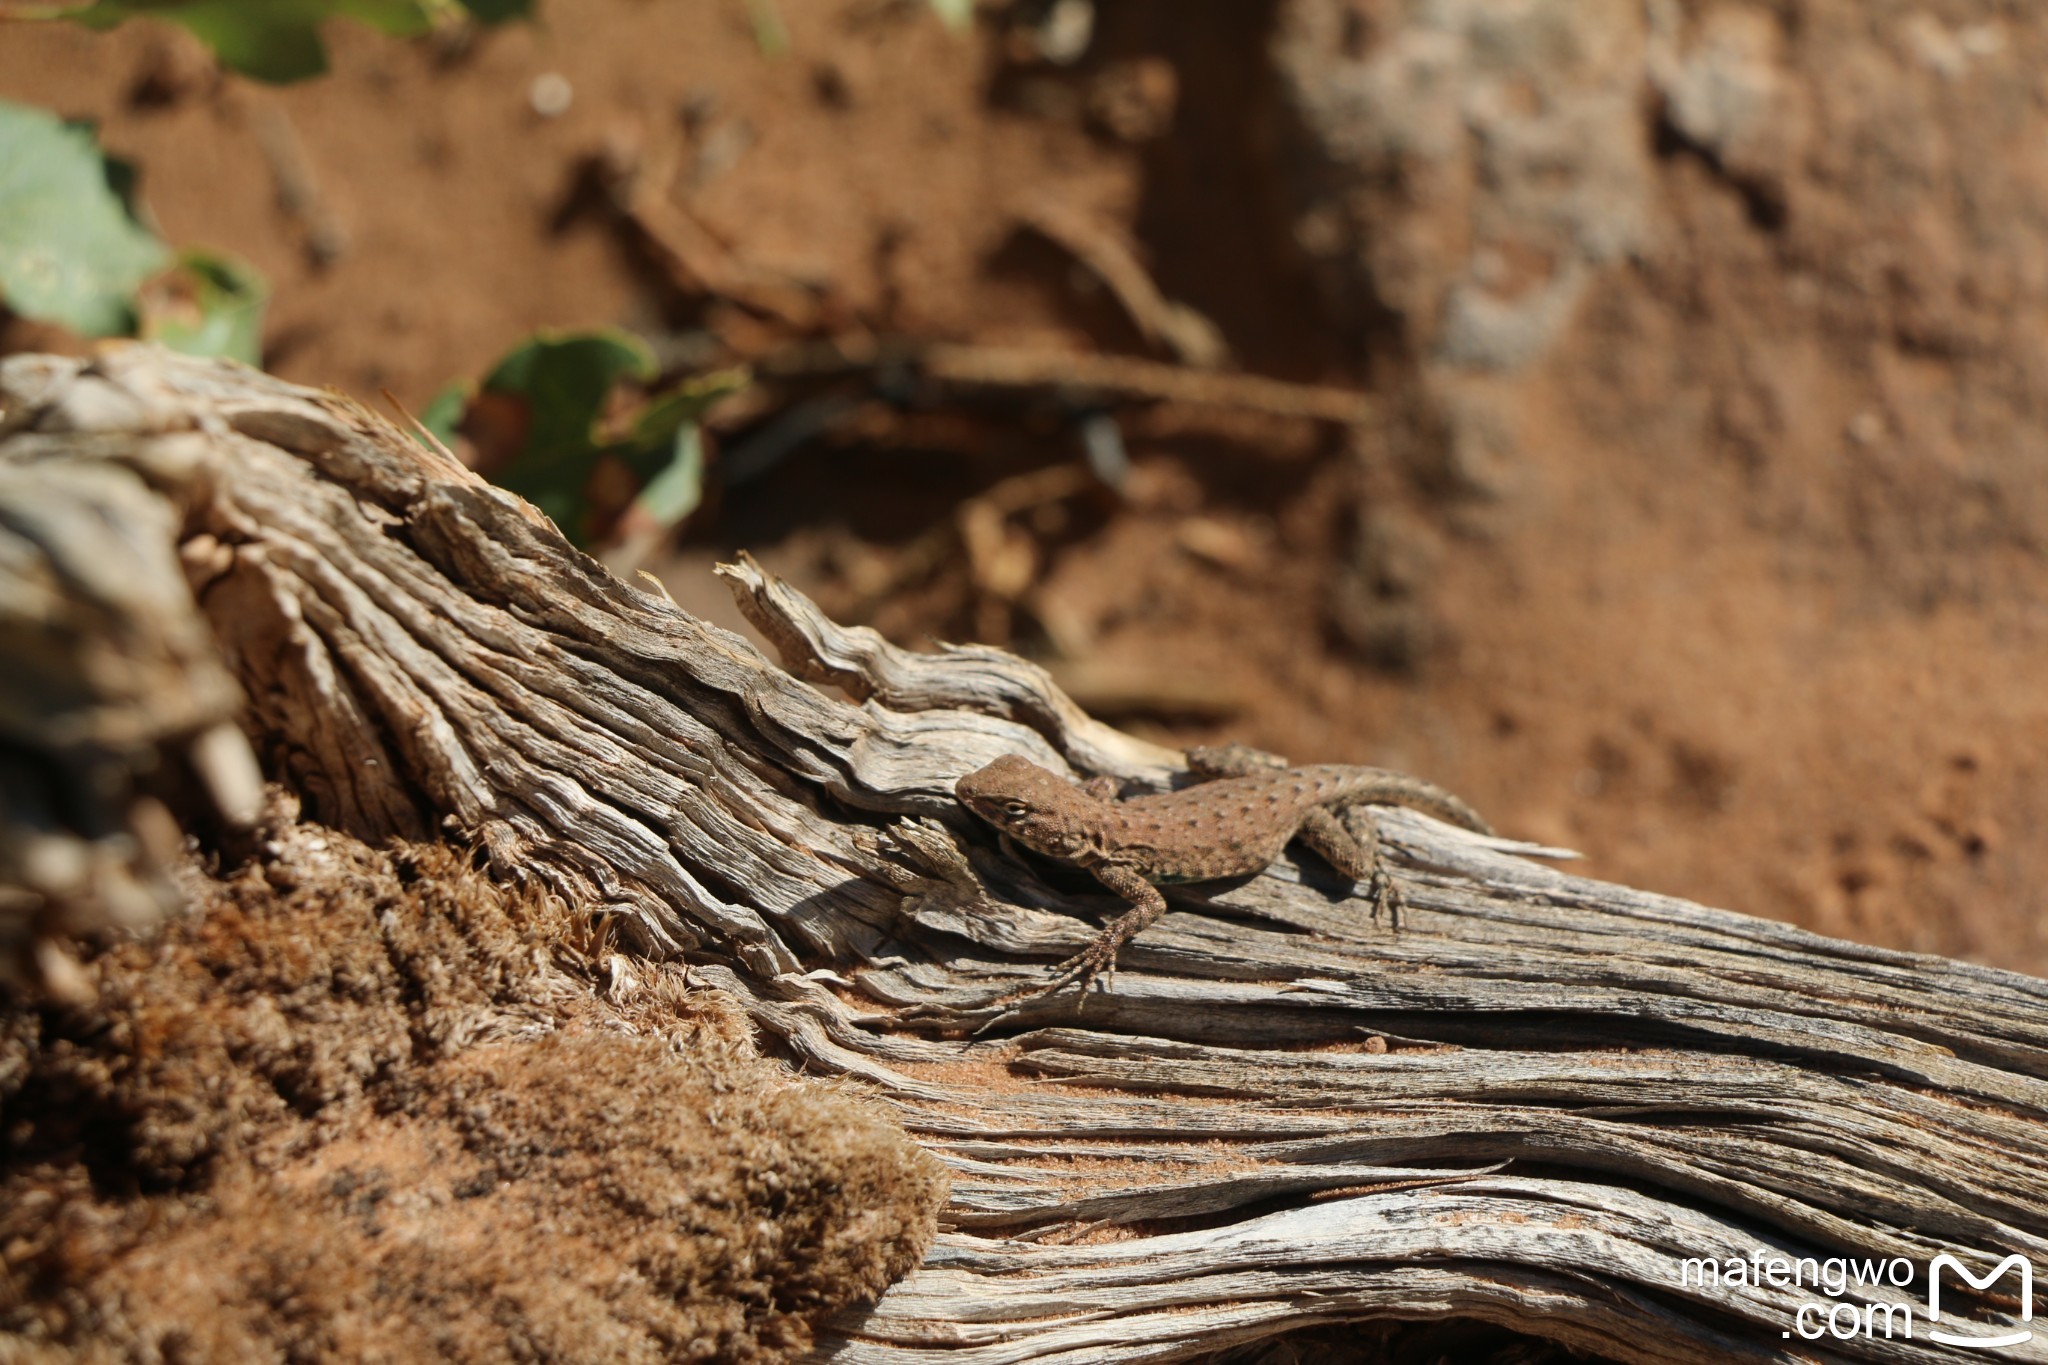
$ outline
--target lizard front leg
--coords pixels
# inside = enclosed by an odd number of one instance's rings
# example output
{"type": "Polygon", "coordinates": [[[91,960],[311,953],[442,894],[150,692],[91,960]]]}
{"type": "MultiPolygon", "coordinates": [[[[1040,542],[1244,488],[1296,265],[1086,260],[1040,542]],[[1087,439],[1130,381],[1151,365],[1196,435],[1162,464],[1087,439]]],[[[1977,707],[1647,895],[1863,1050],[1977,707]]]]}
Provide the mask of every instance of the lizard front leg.
{"type": "Polygon", "coordinates": [[[1113,977],[1117,952],[1127,942],[1159,919],[1168,907],[1158,888],[1126,867],[1105,863],[1088,869],[1108,888],[1130,903],[1132,908],[1109,925],[1082,952],[1057,965],[1050,984],[1009,999],[1039,998],[1053,993],[1075,980],[1080,981],[1083,1000],[1090,984],[1100,975],[1113,977]]]}

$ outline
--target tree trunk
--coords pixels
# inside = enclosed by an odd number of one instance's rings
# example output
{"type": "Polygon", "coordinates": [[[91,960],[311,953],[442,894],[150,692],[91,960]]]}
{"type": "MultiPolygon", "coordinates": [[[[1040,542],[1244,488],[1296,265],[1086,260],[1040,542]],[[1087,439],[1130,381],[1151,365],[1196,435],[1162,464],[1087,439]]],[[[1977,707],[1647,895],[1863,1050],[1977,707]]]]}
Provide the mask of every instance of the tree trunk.
{"type": "Polygon", "coordinates": [[[1952,1252],[1978,1274],[2006,1254],[2048,1260],[2048,982],[1962,963],[1875,949],[1562,873],[1524,844],[1475,836],[1400,810],[1377,812],[1409,911],[1398,928],[1374,921],[1310,859],[1231,885],[1172,890],[1173,912],[1126,947],[1110,990],[1058,993],[997,1019],[984,1007],[1084,945],[1114,906],[1099,888],[1008,852],[953,801],[953,780],[1003,753],[1142,786],[1170,783],[1178,756],[1089,720],[1032,665],[992,648],[905,653],[863,628],[842,628],[748,561],[722,571],[782,664],[578,554],[533,510],[342,398],[137,346],[86,363],[16,359],[0,371],[0,467],[76,461],[130,471],[171,504],[192,595],[248,699],[244,720],[267,764],[322,819],[371,838],[442,830],[615,923],[639,953],[687,956],[697,981],[741,1000],[772,1051],[870,1089],[954,1175],[948,1226],[924,1264],[870,1309],[837,1318],[826,1353],[844,1363],[1179,1359],[1318,1326],[1374,1319],[1483,1319],[1625,1362],[2048,1360],[2048,1338],[1991,1350],[1938,1341],[2024,1330],[2017,1275],[1979,1292],[1951,1274],[1930,1322],[1929,1264],[1952,1252]],[[1855,1263],[1895,1259],[1910,1284],[1814,1285],[1855,1263]]]}

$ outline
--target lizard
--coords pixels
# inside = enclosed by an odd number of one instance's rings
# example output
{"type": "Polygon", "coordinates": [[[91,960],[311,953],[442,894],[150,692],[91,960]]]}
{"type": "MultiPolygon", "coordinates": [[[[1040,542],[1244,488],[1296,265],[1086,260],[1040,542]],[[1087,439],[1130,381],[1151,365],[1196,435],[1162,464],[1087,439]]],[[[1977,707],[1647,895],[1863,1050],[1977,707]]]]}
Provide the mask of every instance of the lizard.
{"type": "Polygon", "coordinates": [[[1421,779],[1374,767],[1329,764],[1289,767],[1254,750],[1235,745],[1186,751],[1197,786],[1118,800],[1115,781],[1100,776],[1078,785],[1019,755],[1004,755],[956,781],[955,796],[966,808],[1018,843],[1052,859],[1086,869],[1131,907],[1081,952],[1056,966],[1051,984],[1027,994],[1041,997],[1079,979],[1083,993],[1099,975],[1113,976],[1118,949],[1163,916],[1168,906],[1158,886],[1212,880],[1261,872],[1297,837],[1348,878],[1368,883],[1375,918],[1383,907],[1398,917],[1399,896],[1378,855],[1377,832],[1368,818],[1356,834],[1337,815],[1354,804],[1389,804],[1413,808],[1482,834],[1492,834],[1490,826],[1460,798],[1421,779]]]}

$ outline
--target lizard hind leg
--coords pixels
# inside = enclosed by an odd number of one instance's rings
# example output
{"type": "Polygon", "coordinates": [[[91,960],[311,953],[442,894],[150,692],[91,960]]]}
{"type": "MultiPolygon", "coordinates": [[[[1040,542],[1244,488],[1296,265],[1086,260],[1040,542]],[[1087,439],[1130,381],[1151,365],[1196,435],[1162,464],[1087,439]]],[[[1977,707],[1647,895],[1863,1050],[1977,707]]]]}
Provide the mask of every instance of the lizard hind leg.
{"type": "Polygon", "coordinates": [[[1384,909],[1393,928],[1399,925],[1402,906],[1401,896],[1380,855],[1378,832],[1371,815],[1360,810],[1354,823],[1348,824],[1329,808],[1315,807],[1305,812],[1297,837],[1344,876],[1367,884],[1373,919],[1377,921],[1384,909]]]}
{"type": "Polygon", "coordinates": [[[1079,784],[1083,793],[1096,800],[1112,802],[1118,800],[1121,794],[1121,788],[1116,779],[1105,775],[1097,775],[1087,779],[1079,784]]]}

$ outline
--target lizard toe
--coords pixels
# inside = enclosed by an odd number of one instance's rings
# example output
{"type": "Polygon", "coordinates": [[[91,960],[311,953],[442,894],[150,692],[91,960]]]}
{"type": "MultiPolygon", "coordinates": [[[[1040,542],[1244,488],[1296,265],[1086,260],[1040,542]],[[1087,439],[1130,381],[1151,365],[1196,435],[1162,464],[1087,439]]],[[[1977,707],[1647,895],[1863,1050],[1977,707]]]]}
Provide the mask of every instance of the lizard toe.
{"type": "Polygon", "coordinates": [[[1384,909],[1390,928],[1399,929],[1405,905],[1398,886],[1383,867],[1374,867],[1369,880],[1368,895],[1371,905],[1370,918],[1377,924],[1384,909]]]}

